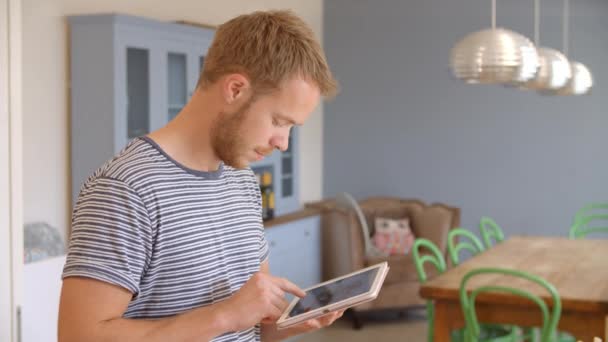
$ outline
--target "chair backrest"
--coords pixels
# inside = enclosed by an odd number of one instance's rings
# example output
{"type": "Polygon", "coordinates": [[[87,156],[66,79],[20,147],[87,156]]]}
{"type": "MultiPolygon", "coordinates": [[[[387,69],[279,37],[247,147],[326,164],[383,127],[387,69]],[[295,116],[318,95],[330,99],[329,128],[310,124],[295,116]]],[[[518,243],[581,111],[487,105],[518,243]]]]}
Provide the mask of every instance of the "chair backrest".
{"type": "Polygon", "coordinates": [[[421,238],[417,238],[415,241],[412,249],[413,257],[418,277],[421,283],[426,282],[428,278],[427,274],[424,268],[425,263],[430,263],[435,266],[439,273],[443,273],[446,269],[446,265],[444,257],[437,246],[434,243],[427,239],[421,238]],[[430,254],[421,255],[420,253],[422,248],[426,249],[430,254]]]}
{"type": "Polygon", "coordinates": [[[475,301],[480,294],[485,292],[500,293],[507,293],[526,298],[538,305],[542,314],[541,342],[549,342],[556,332],[557,324],[560,318],[561,312],[561,300],[555,287],[544,279],[535,275],[520,271],[510,269],[490,268],[481,268],[470,271],[466,274],[462,280],[460,286],[460,300],[466,326],[465,333],[465,342],[472,342],[478,340],[480,333],[480,327],[475,310],[475,301]],[[470,279],[476,276],[489,274],[494,275],[505,275],[524,279],[537,284],[547,290],[550,295],[553,304],[550,312],[546,302],[539,296],[521,289],[505,286],[491,285],[479,287],[468,292],[467,285],[470,279]]]}
{"type": "Polygon", "coordinates": [[[460,263],[460,259],[459,255],[460,251],[464,249],[469,251],[474,255],[479,253],[485,250],[481,242],[478,237],[471,232],[463,228],[459,227],[450,231],[448,234],[448,252],[450,259],[454,265],[458,265],[460,263]],[[465,238],[461,241],[455,242],[458,237],[458,239],[465,238]]]}
{"type": "Polygon", "coordinates": [[[578,217],[575,222],[571,227],[569,233],[569,237],[572,239],[581,239],[592,233],[601,232],[608,233],[608,214],[600,214],[594,215],[582,216],[578,217]]]}
{"type": "Polygon", "coordinates": [[[501,228],[491,217],[484,216],[480,219],[479,230],[486,248],[489,248],[493,246],[492,239],[497,243],[501,242],[505,239],[504,234],[501,228]]]}
{"type": "Polygon", "coordinates": [[[359,205],[355,199],[348,193],[344,192],[337,195],[336,198],[336,203],[341,207],[347,209],[354,210],[360,225],[361,229],[361,235],[364,243],[365,253],[366,257],[372,257],[381,256],[382,254],[373,244],[371,241],[371,237],[370,230],[368,226],[364,215],[359,205]]]}
{"type": "Polygon", "coordinates": [[[584,217],[592,215],[594,212],[608,210],[608,203],[603,203],[597,202],[595,203],[590,203],[584,206],[576,212],[575,216],[573,220],[572,225],[575,225],[578,221],[584,217]]]}
{"type": "Polygon", "coordinates": [[[594,203],[590,203],[584,206],[576,212],[571,226],[569,232],[569,237],[572,239],[578,239],[585,238],[588,234],[596,232],[608,232],[608,203],[596,202],[594,203]],[[603,226],[595,226],[599,221],[605,225],[603,226]]]}
{"type": "MultiPolygon", "coordinates": [[[[446,268],[446,263],[444,257],[437,246],[430,240],[422,238],[417,238],[412,248],[413,258],[417,273],[420,283],[424,283],[427,281],[428,277],[424,267],[425,263],[430,263],[434,265],[439,273],[445,272],[446,268]],[[423,248],[431,254],[420,255],[421,250],[423,248]]],[[[427,316],[429,323],[427,337],[427,342],[434,342],[434,306],[431,300],[426,302],[427,316]]]]}

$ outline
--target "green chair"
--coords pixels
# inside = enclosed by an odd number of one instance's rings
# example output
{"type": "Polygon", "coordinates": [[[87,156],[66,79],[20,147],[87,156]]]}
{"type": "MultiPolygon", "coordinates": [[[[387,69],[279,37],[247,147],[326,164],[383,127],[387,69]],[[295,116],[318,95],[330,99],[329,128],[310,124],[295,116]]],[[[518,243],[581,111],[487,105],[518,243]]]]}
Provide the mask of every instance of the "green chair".
{"type": "Polygon", "coordinates": [[[468,250],[474,255],[479,253],[485,250],[479,238],[469,231],[463,228],[456,228],[451,230],[448,234],[448,253],[453,264],[456,265],[460,264],[460,251],[464,250],[468,250]],[[456,238],[464,238],[463,241],[456,242],[456,238]]]}
{"type": "MultiPolygon", "coordinates": [[[[446,263],[442,254],[437,246],[429,240],[423,238],[419,238],[415,240],[412,250],[413,258],[420,283],[424,283],[429,279],[424,267],[425,263],[430,263],[436,268],[439,273],[445,272],[446,268],[446,263]],[[421,249],[426,249],[427,254],[421,255],[421,249]]],[[[426,304],[427,317],[428,321],[428,325],[427,342],[434,342],[434,306],[433,302],[429,300],[426,304]]],[[[464,335],[464,331],[460,329],[451,332],[451,341],[463,341],[464,335]]],[[[501,327],[493,327],[492,331],[487,333],[497,335],[509,333],[509,330],[501,327]]],[[[489,329],[482,325],[484,330],[489,329]]]]}
{"type": "Polygon", "coordinates": [[[485,244],[485,248],[490,248],[493,246],[492,239],[497,243],[502,242],[505,238],[504,234],[501,228],[493,219],[489,217],[483,216],[480,221],[479,227],[482,238],[485,244]]]}
{"type": "MultiPolygon", "coordinates": [[[[537,276],[528,273],[510,269],[488,268],[480,268],[468,272],[461,281],[460,290],[460,300],[466,325],[465,334],[465,342],[474,342],[483,340],[483,329],[481,329],[475,311],[475,302],[479,294],[486,292],[497,292],[508,293],[529,299],[539,306],[542,314],[543,322],[541,330],[541,342],[555,341],[557,324],[560,318],[561,312],[561,300],[554,286],[543,279],[537,276]],[[550,312],[546,303],[538,296],[520,289],[504,286],[483,286],[475,289],[468,293],[467,290],[467,284],[472,277],[485,274],[500,275],[504,275],[526,279],[539,285],[547,290],[552,298],[553,306],[550,312]]],[[[499,339],[495,337],[493,341],[517,341],[518,337],[514,334],[508,336],[504,336],[499,339]]]]}
{"type": "Polygon", "coordinates": [[[576,239],[585,238],[588,234],[598,232],[608,232],[608,227],[605,227],[590,225],[599,221],[607,221],[608,219],[608,203],[603,203],[597,202],[595,203],[590,203],[584,206],[576,212],[571,226],[569,232],[569,237],[572,239],[576,239]]]}
{"type": "Polygon", "coordinates": [[[597,215],[581,216],[575,219],[575,223],[571,227],[569,233],[569,237],[572,239],[581,239],[586,238],[588,234],[600,232],[608,233],[608,214],[595,214],[597,215]]]}
{"type": "MultiPolygon", "coordinates": [[[[415,240],[412,250],[414,262],[419,280],[421,284],[426,282],[428,278],[424,266],[426,262],[433,264],[439,273],[443,273],[446,269],[446,264],[442,254],[434,243],[429,240],[423,238],[419,238],[415,240]],[[420,256],[420,250],[423,247],[428,250],[431,254],[420,256]]],[[[426,303],[427,318],[429,323],[428,326],[428,331],[427,338],[428,342],[434,342],[434,305],[432,301],[428,300],[426,303]]]]}
{"type": "MultiPolygon", "coordinates": [[[[448,253],[454,265],[458,265],[460,262],[459,252],[464,249],[469,251],[474,255],[478,254],[485,250],[484,246],[479,239],[471,232],[463,228],[457,228],[450,231],[448,235],[448,253]],[[463,241],[456,243],[456,238],[461,238],[461,237],[466,239],[463,241]]],[[[489,248],[492,246],[490,237],[494,237],[496,241],[500,241],[504,240],[504,235],[498,225],[494,223],[494,225],[499,229],[491,228],[491,230],[487,236],[482,234],[489,248]]],[[[533,340],[534,332],[533,328],[523,328],[521,339],[533,340]]],[[[483,224],[492,227],[493,220],[484,216],[480,224],[480,230],[483,224]]]]}
{"type": "Polygon", "coordinates": [[[577,223],[580,219],[586,216],[589,216],[594,212],[601,210],[608,210],[608,203],[601,203],[598,202],[594,203],[590,203],[584,206],[576,212],[575,216],[573,220],[573,225],[577,223]]]}

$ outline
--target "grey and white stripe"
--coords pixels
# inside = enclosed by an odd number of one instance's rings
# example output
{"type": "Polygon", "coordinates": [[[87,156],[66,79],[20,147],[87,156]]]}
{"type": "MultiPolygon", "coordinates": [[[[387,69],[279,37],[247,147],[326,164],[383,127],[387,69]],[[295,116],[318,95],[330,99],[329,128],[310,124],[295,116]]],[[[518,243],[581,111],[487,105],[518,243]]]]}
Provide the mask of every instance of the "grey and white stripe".
{"type": "MultiPolygon", "coordinates": [[[[151,139],[143,137],[132,140],[120,153],[97,170],[83,185],[73,213],[70,246],[62,277],[79,276],[92,278],[124,287],[134,294],[123,317],[129,318],[159,318],[171,316],[199,307],[216,303],[227,298],[242,286],[268,256],[268,248],[264,235],[261,214],[261,200],[257,180],[250,169],[235,169],[225,165],[213,172],[203,172],[189,169],[171,158],[151,139]]],[[[218,337],[213,341],[260,341],[259,326],[246,331],[230,333],[218,337]]]]}

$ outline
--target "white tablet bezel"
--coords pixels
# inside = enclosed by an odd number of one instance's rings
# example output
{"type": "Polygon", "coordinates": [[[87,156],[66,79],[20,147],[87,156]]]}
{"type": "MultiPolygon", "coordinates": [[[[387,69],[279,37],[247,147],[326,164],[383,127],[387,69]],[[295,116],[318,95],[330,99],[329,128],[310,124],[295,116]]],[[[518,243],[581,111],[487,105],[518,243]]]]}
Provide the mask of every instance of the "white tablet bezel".
{"type": "Polygon", "coordinates": [[[389,268],[387,262],[383,262],[351,273],[310,287],[304,290],[305,292],[355,275],[378,267],[378,270],[369,291],[363,293],[343,300],[336,303],[330,304],[293,317],[287,317],[290,312],[301,298],[295,297],[290,304],[285,310],[276,323],[278,329],[283,329],[303,322],[307,320],[325,315],[331,312],[352,307],[374,299],[377,297],[385,278],[389,268]]]}

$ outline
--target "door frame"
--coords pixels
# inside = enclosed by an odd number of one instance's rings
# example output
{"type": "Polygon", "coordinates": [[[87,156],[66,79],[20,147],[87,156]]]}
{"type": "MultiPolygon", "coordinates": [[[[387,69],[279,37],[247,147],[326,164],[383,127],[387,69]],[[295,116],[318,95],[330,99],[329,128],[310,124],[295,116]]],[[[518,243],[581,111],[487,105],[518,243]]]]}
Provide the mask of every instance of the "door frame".
{"type": "Polygon", "coordinates": [[[22,150],[22,77],[21,69],[22,57],[22,15],[21,0],[0,0],[0,340],[16,342],[20,340],[20,309],[22,301],[23,239],[22,150]]]}

